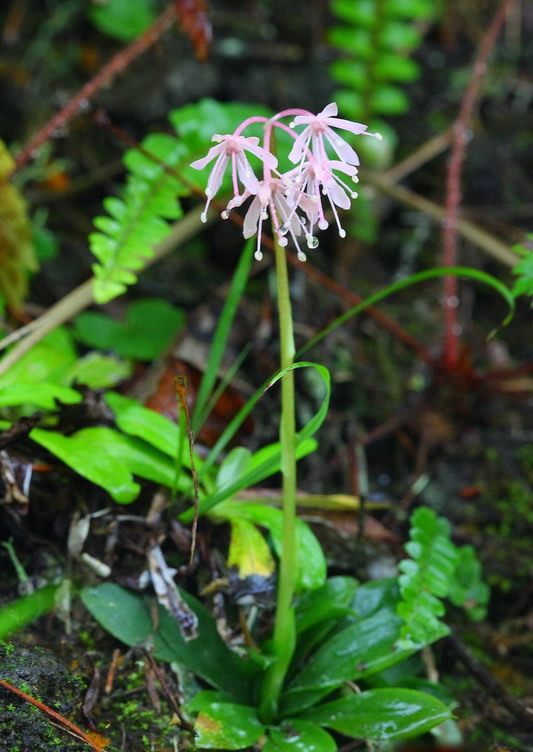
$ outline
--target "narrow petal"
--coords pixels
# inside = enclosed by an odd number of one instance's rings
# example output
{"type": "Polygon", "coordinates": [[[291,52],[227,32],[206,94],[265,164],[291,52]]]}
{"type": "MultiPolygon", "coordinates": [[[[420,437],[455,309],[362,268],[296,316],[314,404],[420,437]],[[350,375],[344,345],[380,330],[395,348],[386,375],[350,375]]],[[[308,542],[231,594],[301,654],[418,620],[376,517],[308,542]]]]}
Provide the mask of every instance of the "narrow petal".
{"type": "Polygon", "coordinates": [[[325,107],[317,116],[321,119],[330,118],[336,116],[338,113],[338,107],[336,103],[332,102],[325,107]]]}
{"type": "Polygon", "coordinates": [[[229,211],[233,209],[242,205],[246,199],[253,195],[249,191],[245,191],[242,195],[238,195],[233,197],[228,203],[225,210],[229,211]]]}
{"type": "Polygon", "coordinates": [[[257,232],[259,219],[262,211],[263,211],[263,207],[259,199],[256,197],[251,204],[245,216],[243,227],[243,236],[247,239],[253,236],[257,232]]]}
{"type": "Polygon", "coordinates": [[[276,157],[272,154],[261,147],[246,145],[246,150],[258,157],[262,162],[267,164],[267,166],[274,170],[278,165],[278,161],[276,157]]]}
{"type": "Polygon", "coordinates": [[[343,209],[349,209],[351,204],[350,200],[348,196],[345,192],[338,184],[332,184],[327,186],[328,193],[330,200],[338,206],[343,209]]]}
{"type": "Polygon", "coordinates": [[[219,156],[215,165],[210,173],[206,189],[206,195],[213,197],[219,189],[221,185],[229,158],[225,153],[219,154],[219,156]]]}
{"type": "Polygon", "coordinates": [[[258,187],[258,180],[253,171],[244,153],[242,152],[236,154],[237,171],[240,179],[245,188],[252,193],[257,193],[258,187]]]}
{"type": "Polygon", "coordinates": [[[225,145],[221,143],[215,146],[211,147],[206,156],[191,163],[190,166],[195,169],[199,170],[203,169],[208,164],[219,154],[225,149],[225,145]]]}
{"type": "Polygon", "coordinates": [[[333,128],[337,128],[350,131],[355,134],[360,134],[366,131],[369,126],[362,124],[350,121],[345,119],[335,118],[327,118],[325,123],[329,126],[333,128]]]}
{"type": "Polygon", "coordinates": [[[304,153],[311,135],[311,127],[309,126],[303,130],[296,139],[291,150],[289,154],[289,160],[293,163],[298,163],[304,153]]]}
{"type": "Polygon", "coordinates": [[[355,165],[359,165],[359,159],[357,154],[351,146],[343,139],[335,133],[328,127],[325,131],[325,136],[341,160],[349,164],[355,165]]]}

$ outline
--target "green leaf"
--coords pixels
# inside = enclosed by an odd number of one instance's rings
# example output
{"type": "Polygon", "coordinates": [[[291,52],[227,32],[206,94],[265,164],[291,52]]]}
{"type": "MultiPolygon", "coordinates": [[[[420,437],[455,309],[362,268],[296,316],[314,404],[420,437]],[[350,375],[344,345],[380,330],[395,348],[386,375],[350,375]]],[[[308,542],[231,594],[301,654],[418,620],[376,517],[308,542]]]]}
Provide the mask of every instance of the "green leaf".
{"type": "Polygon", "coordinates": [[[411,24],[399,21],[395,21],[389,20],[387,24],[384,24],[380,30],[379,37],[379,44],[386,49],[397,51],[403,51],[412,49],[419,44],[421,37],[421,31],[411,24]]]}
{"type": "Polygon", "coordinates": [[[339,615],[343,615],[347,612],[357,587],[357,581],[350,577],[339,576],[330,578],[319,588],[303,594],[296,605],[295,614],[297,632],[300,633],[307,629],[314,627],[321,622],[330,619],[336,619],[339,615]]]}
{"type": "Polygon", "coordinates": [[[23,405],[29,405],[47,410],[53,410],[58,408],[57,400],[67,404],[73,404],[81,401],[82,397],[80,393],[68,387],[55,383],[42,382],[37,384],[31,383],[26,383],[10,384],[0,390],[0,407],[13,407],[23,405]]]}
{"type": "Polygon", "coordinates": [[[365,90],[368,79],[368,73],[367,68],[362,62],[344,59],[334,61],[329,67],[329,71],[333,79],[340,84],[359,90],[365,90]]]}
{"type": "Polygon", "coordinates": [[[19,360],[4,374],[0,378],[0,389],[9,384],[37,384],[43,382],[62,382],[71,367],[78,357],[71,336],[65,328],[60,327],[50,333],[19,360]]]}
{"type": "MultiPolygon", "coordinates": [[[[177,425],[166,417],[152,410],[141,405],[135,400],[113,392],[108,392],[105,396],[106,401],[114,414],[117,425],[125,433],[141,438],[170,457],[175,458],[177,450],[179,430],[177,425]]],[[[184,456],[184,460],[186,463],[188,457],[184,456]]]]}
{"type": "Polygon", "coordinates": [[[438,1],[432,0],[385,0],[384,7],[384,12],[388,15],[402,17],[410,21],[416,19],[428,19],[434,17],[440,10],[438,1]]]}
{"type": "Polygon", "coordinates": [[[513,288],[513,295],[517,296],[522,295],[527,295],[533,298],[533,233],[526,234],[526,240],[522,243],[513,246],[513,251],[522,256],[521,261],[513,268],[512,273],[518,277],[513,288]]]}
{"type": "Polygon", "coordinates": [[[374,740],[403,739],[421,735],[451,717],[451,713],[445,705],[434,697],[419,691],[406,689],[376,689],[345,697],[314,708],[302,714],[302,718],[306,718],[346,735],[357,738],[369,738],[374,740]]]}
{"type": "Polygon", "coordinates": [[[263,748],[263,752],[336,752],[337,745],[333,738],[319,726],[312,722],[299,719],[288,719],[278,728],[270,728],[269,736],[263,748]]]}
{"type": "Polygon", "coordinates": [[[257,717],[255,708],[228,701],[224,696],[212,691],[201,691],[186,706],[186,711],[198,713],[194,726],[197,736],[195,740],[196,746],[205,749],[214,749],[235,750],[244,749],[256,743],[265,731],[265,727],[260,722],[257,717]]]}
{"type": "Polygon", "coordinates": [[[506,300],[510,310],[500,326],[506,325],[512,318],[516,306],[514,298],[510,290],[496,278],[484,272],[466,267],[439,267],[415,274],[392,284],[370,296],[360,303],[354,306],[336,319],[324,329],[316,335],[303,347],[298,352],[296,357],[300,357],[329,334],[333,330],[367,308],[394,293],[426,280],[448,276],[463,276],[483,283],[495,289],[506,300]]]}
{"type": "Polygon", "coordinates": [[[230,451],[221,464],[217,475],[216,484],[216,488],[224,488],[238,481],[243,474],[249,469],[252,457],[252,453],[245,447],[236,447],[230,451]]]}
{"type": "Polygon", "coordinates": [[[42,614],[47,612],[53,607],[55,596],[60,585],[47,585],[28,595],[17,599],[0,608],[0,640],[4,640],[9,635],[21,629],[42,614]]]}
{"type": "Polygon", "coordinates": [[[453,579],[450,585],[449,597],[454,605],[463,607],[472,621],[481,621],[486,617],[487,607],[490,597],[490,587],[482,581],[482,569],[473,546],[467,545],[458,549],[458,556],[453,579]]]}
{"type": "Polygon", "coordinates": [[[273,573],[275,568],[275,563],[265,540],[254,524],[245,519],[234,517],[231,521],[231,536],[227,564],[238,568],[239,578],[244,579],[250,576],[270,577],[273,573]]]}
{"type": "Polygon", "coordinates": [[[382,52],[376,62],[374,71],[377,80],[384,81],[392,81],[411,82],[417,79],[419,74],[419,66],[415,61],[408,57],[382,52]]]}
{"type": "MultiPolygon", "coordinates": [[[[326,564],[323,552],[316,538],[308,526],[301,520],[297,518],[296,523],[297,551],[297,567],[296,586],[297,590],[318,588],[325,581],[326,571],[326,564]]],[[[282,544],[283,516],[281,510],[261,504],[226,501],[218,504],[212,514],[217,518],[230,520],[243,519],[268,529],[272,538],[272,544],[279,557],[281,553],[282,544]]]]}
{"type": "Polygon", "coordinates": [[[380,671],[407,657],[410,652],[394,648],[403,621],[390,609],[384,608],[367,618],[357,622],[336,633],[321,646],[297,675],[293,679],[283,697],[283,712],[290,715],[300,711],[301,707],[307,707],[313,694],[309,695],[308,691],[320,690],[326,694],[341,686],[346,681],[356,680],[380,671]]]}
{"type": "Polygon", "coordinates": [[[136,498],[140,490],[140,486],[134,482],[130,470],[114,459],[100,451],[93,441],[86,441],[83,436],[79,437],[75,435],[67,437],[59,433],[35,428],[30,432],[30,438],[51,452],[80,475],[103,488],[119,503],[129,503],[136,498]]]}
{"type": "Polygon", "coordinates": [[[395,608],[399,599],[399,591],[398,582],[396,577],[392,577],[371,581],[359,586],[356,590],[350,605],[351,610],[355,612],[357,618],[361,619],[370,616],[382,608],[395,608]]]}
{"type": "Polygon", "coordinates": [[[125,323],[117,321],[109,315],[99,312],[86,312],[79,315],[74,322],[74,332],[78,339],[86,345],[102,350],[112,350],[120,355],[141,360],[152,360],[160,356],[174,337],[183,327],[185,319],[183,311],[163,300],[146,298],[132,303],[128,306],[125,323]]]}
{"type": "Polygon", "coordinates": [[[360,60],[367,61],[372,57],[374,47],[372,35],[367,29],[337,26],[331,28],[328,33],[328,39],[331,44],[339,49],[352,55],[360,60]]]}
{"type": "Polygon", "coordinates": [[[106,583],[98,586],[83,589],[81,593],[82,601],[97,621],[115,637],[130,646],[146,644],[151,646],[151,651],[156,659],[168,662],[175,662],[192,671],[214,687],[228,693],[237,700],[246,702],[251,695],[250,679],[260,670],[253,662],[244,660],[228,649],[220,637],[213,617],[194,597],[184,591],[180,591],[182,597],[198,618],[198,637],[186,642],[182,636],[177,620],[160,605],[155,623],[153,615],[154,598],[133,593],[115,584],[106,583]]]}
{"type": "Polygon", "coordinates": [[[104,3],[92,3],[89,9],[89,15],[92,22],[103,32],[122,41],[130,41],[146,30],[155,20],[154,0],[137,0],[133,3],[129,0],[108,0],[104,3]]]}
{"type": "Polygon", "coordinates": [[[86,385],[92,389],[100,389],[114,386],[129,377],[132,372],[132,364],[116,357],[93,351],[76,361],[68,372],[68,378],[71,383],[77,383],[86,385]]]}
{"type": "Polygon", "coordinates": [[[331,4],[331,8],[333,12],[338,18],[351,24],[356,27],[372,28],[377,23],[376,3],[372,0],[359,0],[355,3],[351,0],[334,0],[331,4]]]}
{"type": "Polygon", "coordinates": [[[398,115],[408,110],[409,106],[409,101],[405,93],[399,87],[383,84],[377,84],[373,89],[371,98],[373,111],[381,115],[398,115]]]}

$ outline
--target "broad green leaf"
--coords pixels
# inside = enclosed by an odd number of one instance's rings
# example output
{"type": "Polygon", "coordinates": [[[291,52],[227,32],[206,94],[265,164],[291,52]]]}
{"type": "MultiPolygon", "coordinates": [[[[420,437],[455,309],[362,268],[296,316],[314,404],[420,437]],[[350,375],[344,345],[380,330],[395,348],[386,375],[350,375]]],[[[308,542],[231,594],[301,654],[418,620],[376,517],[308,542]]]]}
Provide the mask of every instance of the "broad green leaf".
{"type": "Polygon", "coordinates": [[[412,24],[399,21],[388,20],[388,23],[384,24],[380,30],[378,37],[380,46],[392,50],[400,52],[413,49],[420,42],[421,36],[421,31],[412,24]]]}
{"type": "Polygon", "coordinates": [[[372,91],[371,99],[373,112],[382,115],[389,116],[402,114],[408,110],[409,106],[409,100],[404,91],[396,86],[380,83],[382,84],[376,84],[372,91]]]}
{"type": "MultiPolygon", "coordinates": [[[[319,587],[325,581],[326,571],[326,564],[323,552],[316,538],[308,526],[301,520],[297,518],[296,523],[297,549],[297,569],[296,584],[297,590],[312,589],[319,587]]],[[[261,504],[228,501],[219,503],[212,513],[215,517],[232,521],[236,519],[243,519],[268,529],[272,538],[272,544],[278,556],[281,554],[283,525],[283,516],[281,510],[261,504]]]]}
{"type": "Polygon", "coordinates": [[[166,417],[152,410],[141,405],[135,400],[113,392],[108,392],[105,396],[107,403],[115,415],[115,420],[119,428],[127,434],[141,438],[170,457],[175,458],[177,452],[179,431],[177,425],[166,417]]]}
{"type": "Polygon", "coordinates": [[[379,58],[376,62],[374,70],[376,78],[381,81],[391,81],[412,82],[418,77],[420,68],[417,63],[410,58],[394,54],[389,54],[381,52],[379,58]]]}
{"type": "Polygon", "coordinates": [[[380,609],[386,607],[394,609],[399,601],[399,589],[396,576],[372,581],[359,586],[356,590],[350,606],[359,619],[370,616],[380,609]]]}
{"type": "Polygon", "coordinates": [[[46,382],[36,383],[27,383],[21,382],[10,384],[4,387],[0,387],[0,407],[13,407],[23,405],[29,405],[47,410],[53,410],[58,408],[57,401],[69,404],[73,404],[81,401],[82,397],[80,393],[75,390],[57,383],[46,382]]]}
{"type": "Polygon", "coordinates": [[[376,3],[372,0],[359,0],[355,3],[351,0],[334,0],[331,4],[331,8],[334,14],[340,19],[354,25],[356,27],[372,28],[377,23],[378,19],[376,12],[376,3]]]}
{"type": "Polygon", "coordinates": [[[78,383],[86,385],[93,389],[109,388],[123,381],[131,375],[133,368],[131,363],[113,356],[108,355],[98,352],[90,352],[75,362],[67,374],[68,380],[72,383],[78,383]]]}
{"type": "Polygon", "coordinates": [[[59,587],[58,585],[47,585],[26,596],[17,599],[0,608],[0,640],[4,640],[9,635],[23,628],[33,620],[53,607],[54,603],[54,599],[59,587]]]}
{"type": "Polygon", "coordinates": [[[128,306],[125,322],[121,322],[104,313],[91,311],[80,314],[74,322],[74,332],[78,339],[86,345],[102,350],[111,350],[122,356],[145,360],[153,360],[161,355],[178,331],[182,329],[185,318],[182,310],[161,299],[146,298],[132,303],[128,306]]]}
{"type": "Polygon", "coordinates": [[[140,487],[133,479],[131,471],[120,462],[106,453],[99,451],[98,446],[91,440],[87,441],[83,436],[74,435],[68,437],[56,432],[35,428],[30,432],[30,438],[51,452],[80,475],[103,488],[119,503],[129,503],[135,499],[140,491],[140,487]]]}
{"type": "Polygon", "coordinates": [[[263,752],[336,752],[337,745],[333,738],[318,725],[309,721],[297,719],[288,719],[282,723],[281,727],[270,729],[269,736],[263,748],[263,752]]]}
{"type": "Polygon", "coordinates": [[[153,0],[137,0],[133,3],[129,0],[108,0],[104,3],[91,3],[89,10],[91,21],[103,32],[124,41],[130,41],[137,37],[151,25],[155,19],[155,9],[153,0]]]}
{"type": "Polygon", "coordinates": [[[50,333],[4,373],[0,378],[0,389],[10,384],[52,382],[64,383],[65,376],[70,368],[77,358],[77,354],[73,344],[72,338],[65,328],[60,327],[50,333]]]}
{"type": "Polygon", "coordinates": [[[253,454],[246,447],[236,447],[230,451],[221,464],[217,475],[216,484],[216,488],[224,488],[238,481],[241,477],[249,468],[253,454]]]}
{"type": "Polygon", "coordinates": [[[322,645],[298,674],[293,678],[284,696],[284,712],[291,714],[296,712],[304,702],[307,707],[306,690],[333,690],[347,681],[356,680],[380,671],[408,656],[410,651],[395,649],[395,642],[398,637],[402,621],[392,610],[384,608],[367,618],[355,623],[336,633],[322,645]]]}
{"type": "Polygon", "coordinates": [[[263,577],[268,577],[272,575],[275,569],[275,563],[265,540],[254,524],[245,519],[233,518],[231,522],[231,536],[227,564],[231,566],[237,566],[240,579],[256,575],[263,577]]]}
{"type": "Polygon", "coordinates": [[[197,735],[195,742],[197,747],[207,749],[240,750],[255,744],[264,733],[265,728],[258,719],[255,708],[232,702],[219,693],[210,691],[201,691],[185,706],[188,712],[198,713],[194,725],[197,735]]]}
{"type": "Polygon", "coordinates": [[[319,706],[303,713],[302,717],[351,737],[376,740],[403,739],[420,735],[451,717],[451,713],[444,704],[429,694],[409,689],[376,689],[345,697],[319,706]]]}
{"type": "Polygon", "coordinates": [[[347,613],[357,587],[357,581],[350,577],[339,576],[330,578],[319,588],[303,594],[295,607],[296,628],[298,633],[315,626],[324,620],[335,619],[340,615],[347,613]]]}
{"type": "Polygon", "coordinates": [[[150,645],[154,658],[171,663],[175,662],[192,671],[214,687],[228,693],[238,701],[246,702],[251,696],[250,679],[261,670],[251,661],[245,661],[228,649],[220,637],[213,617],[194,597],[184,591],[180,591],[182,597],[198,618],[198,637],[186,642],[182,636],[177,621],[167,610],[159,606],[155,629],[153,611],[155,601],[153,597],[139,595],[111,582],[83,589],[81,595],[84,604],[99,623],[115,637],[130,646],[145,644],[150,645]]]}

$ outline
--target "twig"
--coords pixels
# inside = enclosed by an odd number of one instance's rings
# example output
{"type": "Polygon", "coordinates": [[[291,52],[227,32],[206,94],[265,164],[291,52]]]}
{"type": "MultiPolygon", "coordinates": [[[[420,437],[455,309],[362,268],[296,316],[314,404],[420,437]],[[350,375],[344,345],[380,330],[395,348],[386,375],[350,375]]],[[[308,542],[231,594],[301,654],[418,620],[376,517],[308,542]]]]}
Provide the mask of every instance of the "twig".
{"type": "Polygon", "coordinates": [[[487,670],[485,666],[476,659],[458,636],[453,632],[449,638],[458,657],[464,665],[480,685],[502,704],[513,716],[533,728],[533,708],[528,707],[518,699],[509,694],[503,685],[487,670]]]}
{"type": "Polygon", "coordinates": [[[115,55],[62,109],[45,124],[29,142],[15,157],[16,171],[33,158],[36,151],[42,144],[52,137],[55,131],[65,126],[108,81],[129,66],[134,59],[143,53],[158,40],[161,35],[169,28],[177,16],[176,3],[171,3],[166,9],[156,20],[153,25],[127,47],[115,55]]]}
{"type": "MultiPolygon", "coordinates": [[[[442,229],[443,249],[443,262],[446,267],[456,265],[457,249],[458,212],[461,199],[461,174],[468,138],[467,131],[478,96],[482,80],[486,72],[488,59],[493,49],[507,13],[516,0],[502,0],[490,26],[482,38],[473,68],[472,74],[460,107],[459,114],[454,124],[450,159],[447,166],[445,216],[442,229]]],[[[445,277],[444,282],[444,320],[445,326],[444,363],[451,369],[456,367],[459,355],[459,328],[457,324],[458,283],[456,277],[445,277]]]]}
{"type": "MultiPolygon", "coordinates": [[[[439,223],[446,217],[446,209],[442,206],[423,197],[402,186],[395,185],[383,175],[366,170],[360,169],[361,179],[381,190],[402,203],[426,214],[439,223]]],[[[456,231],[465,238],[484,251],[493,258],[510,267],[515,266],[520,260],[518,256],[510,250],[508,246],[470,221],[459,219],[456,223],[456,231]]]]}
{"type": "Polygon", "coordinates": [[[30,703],[49,716],[62,724],[72,731],[76,736],[90,745],[94,752],[104,752],[104,750],[98,745],[84,732],[80,728],[63,716],[50,708],[46,705],[27,694],[4,680],[0,679],[0,685],[17,695],[26,701],[30,703]]]}

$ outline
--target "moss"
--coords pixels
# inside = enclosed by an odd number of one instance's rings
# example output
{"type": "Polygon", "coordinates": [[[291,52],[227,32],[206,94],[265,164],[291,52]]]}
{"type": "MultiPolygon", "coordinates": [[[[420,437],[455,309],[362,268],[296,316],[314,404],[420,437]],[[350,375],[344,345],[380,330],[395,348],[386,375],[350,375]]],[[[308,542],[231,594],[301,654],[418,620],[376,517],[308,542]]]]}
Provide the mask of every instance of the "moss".
{"type": "MultiPolygon", "coordinates": [[[[82,700],[83,689],[78,678],[71,675],[61,663],[50,651],[40,648],[29,649],[12,644],[0,644],[0,678],[34,698],[55,709],[62,715],[76,722],[73,717],[82,700]]],[[[59,752],[86,752],[88,744],[77,741],[71,736],[51,724],[49,718],[36,707],[5,688],[0,686],[0,750],[9,750],[9,752],[59,752]]]]}

